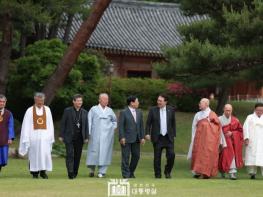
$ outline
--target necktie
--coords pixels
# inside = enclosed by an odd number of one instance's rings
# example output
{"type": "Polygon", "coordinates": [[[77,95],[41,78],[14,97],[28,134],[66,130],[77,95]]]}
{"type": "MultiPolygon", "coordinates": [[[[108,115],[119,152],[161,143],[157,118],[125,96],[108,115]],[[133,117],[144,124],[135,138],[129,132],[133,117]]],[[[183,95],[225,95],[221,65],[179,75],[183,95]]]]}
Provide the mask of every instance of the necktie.
{"type": "Polygon", "coordinates": [[[135,121],[136,123],[136,111],[134,110],[132,110],[132,114],[135,121]]]}
{"type": "Polygon", "coordinates": [[[161,109],[161,132],[163,136],[165,136],[167,131],[166,130],[166,116],[165,115],[166,111],[163,109],[161,109]]]}

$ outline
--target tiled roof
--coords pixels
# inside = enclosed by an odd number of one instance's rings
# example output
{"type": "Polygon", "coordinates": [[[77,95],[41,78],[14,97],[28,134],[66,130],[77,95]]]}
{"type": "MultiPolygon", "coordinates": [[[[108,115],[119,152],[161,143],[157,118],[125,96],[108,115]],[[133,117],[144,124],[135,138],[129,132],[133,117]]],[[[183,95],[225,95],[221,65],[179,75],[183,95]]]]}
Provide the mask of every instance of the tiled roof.
{"type": "MultiPolygon", "coordinates": [[[[180,24],[187,24],[204,19],[204,16],[185,16],[180,9],[178,4],[166,3],[159,3],[145,2],[130,0],[113,0],[104,13],[97,27],[87,43],[87,47],[90,48],[99,49],[109,53],[126,54],[136,55],[157,56],[162,56],[161,46],[166,46],[173,47],[178,45],[183,41],[177,29],[180,24]]],[[[81,16],[76,15],[74,19],[70,34],[69,42],[72,40],[76,32],[79,28],[82,22],[81,16]]],[[[64,30],[60,29],[58,36],[62,39],[64,30]]]]}

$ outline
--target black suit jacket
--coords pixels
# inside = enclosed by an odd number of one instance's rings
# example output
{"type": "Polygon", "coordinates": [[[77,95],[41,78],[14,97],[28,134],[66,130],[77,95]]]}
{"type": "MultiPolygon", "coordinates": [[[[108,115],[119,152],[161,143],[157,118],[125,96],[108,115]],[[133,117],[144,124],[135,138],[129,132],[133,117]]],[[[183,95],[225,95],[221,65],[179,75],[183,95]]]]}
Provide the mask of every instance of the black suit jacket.
{"type": "MultiPolygon", "coordinates": [[[[157,106],[150,108],[147,119],[146,126],[146,135],[151,135],[151,140],[153,143],[157,142],[158,139],[160,134],[160,108],[157,106]]],[[[166,107],[166,111],[167,115],[166,114],[167,120],[167,131],[169,138],[171,142],[174,142],[174,137],[176,137],[176,126],[175,113],[175,109],[172,107],[167,105],[166,107]]]]}
{"type": "Polygon", "coordinates": [[[126,108],[120,112],[119,121],[119,140],[123,138],[127,139],[126,140],[126,143],[133,143],[142,139],[144,139],[144,134],[143,115],[141,111],[141,110],[136,109],[136,123],[131,112],[129,108],[128,107],[126,108]]]}
{"type": "MultiPolygon", "coordinates": [[[[73,139],[73,135],[75,131],[75,122],[76,114],[73,107],[69,107],[65,109],[63,115],[61,122],[61,128],[60,137],[62,137],[65,144],[66,143],[71,143],[73,139]]],[[[82,126],[81,130],[83,138],[83,141],[87,139],[88,139],[89,135],[88,124],[88,113],[85,109],[81,108],[81,118],[82,126]]]]}

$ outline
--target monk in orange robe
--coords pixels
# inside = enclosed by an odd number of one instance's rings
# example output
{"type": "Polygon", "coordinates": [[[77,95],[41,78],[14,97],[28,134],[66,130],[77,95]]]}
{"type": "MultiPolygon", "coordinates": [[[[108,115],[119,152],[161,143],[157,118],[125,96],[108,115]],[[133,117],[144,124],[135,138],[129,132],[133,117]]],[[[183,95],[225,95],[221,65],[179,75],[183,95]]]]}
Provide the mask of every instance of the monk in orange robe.
{"type": "Polygon", "coordinates": [[[193,178],[198,178],[201,176],[204,178],[209,178],[217,175],[218,171],[219,148],[220,144],[226,146],[225,140],[222,132],[220,122],[215,112],[212,111],[209,107],[209,100],[205,98],[202,98],[199,104],[200,111],[196,114],[193,121],[192,130],[192,140],[190,146],[188,155],[188,159],[191,159],[191,169],[193,174],[194,174],[193,178]]]}
{"type": "Polygon", "coordinates": [[[243,167],[242,151],[243,141],[244,143],[243,136],[243,129],[241,124],[237,118],[232,115],[232,107],[230,104],[226,104],[224,108],[224,113],[223,115],[219,117],[220,122],[222,126],[222,130],[224,134],[227,145],[228,146],[221,151],[219,158],[219,169],[222,174],[223,179],[225,177],[224,173],[229,173],[229,177],[232,181],[237,179],[236,174],[238,169],[243,167]]]}

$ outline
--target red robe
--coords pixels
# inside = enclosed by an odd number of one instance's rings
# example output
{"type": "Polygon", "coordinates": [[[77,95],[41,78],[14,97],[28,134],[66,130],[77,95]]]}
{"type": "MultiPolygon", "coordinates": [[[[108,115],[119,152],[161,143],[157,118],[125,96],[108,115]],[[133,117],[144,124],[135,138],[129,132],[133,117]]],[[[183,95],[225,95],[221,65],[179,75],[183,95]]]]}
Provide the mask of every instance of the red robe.
{"type": "Polygon", "coordinates": [[[220,142],[221,126],[218,118],[216,114],[212,111],[211,111],[209,115],[209,120],[206,118],[199,121],[198,122],[196,126],[196,131],[193,144],[192,156],[191,165],[191,169],[196,173],[204,175],[208,177],[215,176],[216,176],[218,172],[218,168],[219,148],[220,142]]]}
{"type": "Polygon", "coordinates": [[[243,140],[243,129],[241,124],[237,118],[233,116],[231,116],[231,123],[222,127],[223,132],[225,136],[227,147],[222,150],[219,157],[219,170],[222,172],[229,172],[230,168],[230,166],[234,157],[235,157],[236,167],[238,168],[242,168],[243,166],[242,152],[243,140]],[[232,131],[232,136],[226,136],[227,131],[232,131]]]}

